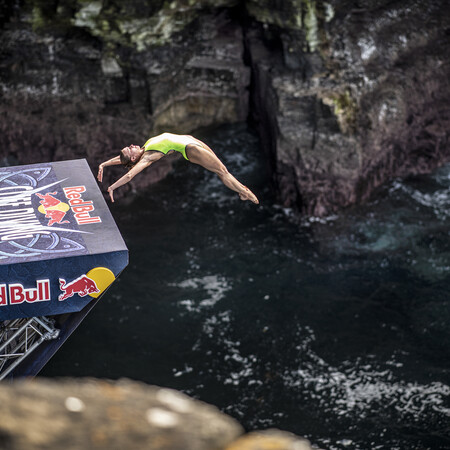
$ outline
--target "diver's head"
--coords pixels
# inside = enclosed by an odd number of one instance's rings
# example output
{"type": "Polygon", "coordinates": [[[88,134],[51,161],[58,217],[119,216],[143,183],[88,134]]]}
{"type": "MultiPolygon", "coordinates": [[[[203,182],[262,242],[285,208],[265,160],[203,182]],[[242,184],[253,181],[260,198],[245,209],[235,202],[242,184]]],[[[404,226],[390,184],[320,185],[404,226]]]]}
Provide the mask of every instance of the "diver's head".
{"type": "Polygon", "coordinates": [[[133,167],[137,163],[141,157],[143,152],[141,147],[136,145],[132,145],[123,148],[120,152],[120,158],[121,164],[129,169],[133,167]]]}

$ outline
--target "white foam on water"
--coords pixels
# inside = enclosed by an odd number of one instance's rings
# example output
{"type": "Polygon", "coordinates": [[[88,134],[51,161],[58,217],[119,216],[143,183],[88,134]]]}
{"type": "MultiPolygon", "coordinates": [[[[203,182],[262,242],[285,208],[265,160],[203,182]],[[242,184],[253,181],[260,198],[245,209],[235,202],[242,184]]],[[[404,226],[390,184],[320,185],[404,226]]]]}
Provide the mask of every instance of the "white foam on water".
{"type": "Polygon", "coordinates": [[[226,294],[232,287],[230,282],[226,278],[219,275],[208,275],[203,277],[195,277],[184,280],[179,283],[171,284],[173,286],[184,289],[188,291],[192,291],[195,295],[195,301],[191,298],[181,300],[177,303],[189,312],[197,312],[213,307],[218,302],[224,298],[226,294]],[[197,299],[199,296],[197,291],[203,291],[200,296],[204,297],[199,300],[197,299]]]}
{"type": "MultiPolygon", "coordinates": [[[[395,355],[380,368],[371,363],[359,358],[355,361],[344,361],[339,368],[329,364],[311,349],[310,345],[314,340],[314,334],[305,337],[297,347],[301,352],[301,363],[297,369],[286,369],[282,376],[286,387],[295,390],[300,389],[305,396],[309,396],[322,408],[335,414],[348,416],[352,414],[361,419],[379,410],[380,414],[390,407],[403,418],[408,417],[418,420],[425,413],[437,413],[450,418],[450,409],[444,405],[450,398],[450,386],[437,381],[433,381],[427,384],[398,380],[391,367],[400,365],[395,360],[395,355]]],[[[308,327],[303,330],[299,327],[298,336],[306,332],[313,333],[308,327]]]]}
{"type": "Polygon", "coordinates": [[[393,373],[388,370],[379,371],[369,366],[363,367],[356,366],[352,369],[342,370],[328,366],[323,361],[319,366],[323,368],[322,372],[316,374],[317,367],[303,367],[296,370],[285,372],[283,377],[285,382],[290,388],[297,387],[303,389],[309,387],[308,392],[322,407],[331,410],[338,415],[348,415],[354,412],[360,418],[364,418],[368,414],[373,414],[374,410],[379,409],[381,413],[384,408],[393,407],[402,416],[411,416],[417,420],[429,408],[450,418],[450,409],[444,406],[445,398],[450,396],[450,387],[439,382],[433,382],[429,384],[409,383],[394,381],[393,373]]]}
{"type": "Polygon", "coordinates": [[[185,364],[183,369],[181,370],[173,369],[173,376],[175,377],[179,377],[183,375],[185,375],[189,373],[192,373],[194,369],[192,367],[185,364]]]}
{"type": "Polygon", "coordinates": [[[262,385],[263,381],[256,378],[254,369],[258,366],[258,358],[253,354],[246,355],[241,348],[241,341],[232,339],[232,331],[233,319],[231,311],[224,311],[205,319],[203,326],[203,336],[200,336],[193,348],[194,351],[201,350],[204,339],[213,339],[223,350],[222,360],[224,365],[228,367],[228,370],[223,372],[222,383],[226,385],[241,386],[239,385],[249,386],[262,385]]]}
{"type": "Polygon", "coordinates": [[[431,193],[423,192],[399,181],[394,182],[391,189],[391,193],[397,190],[400,190],[420,205],[430,209],[438,219],[446,219],[450,217],[450,182],[450,173],[442,171],[434,175],[435,180],[441,184],[447,183],[448,185],[431,193]]]}
{"type": "MultiPolygon", "coordinates": [[[[438,381],[432,381],[425,383],[403,380],[394,372],[403,366],[395,355],[383,363],[373,362],[370,355],[351,361],[344,361],[336,367],[330,364],[312,349],[315,338],[313,330],[309,327],[299,327],[292,337],[291,343],[298,356],[295,360],[279,360],[285,367],[274,367],[277,378],[282,380],[285,390],[296,396],[300,394],[302,398],[312,400],[317,408],[336,417],[352,417],[358,421],[376,414],[387,414],[397,421],[406,419],[416,421],[423,420],[423,415],[439,415],[450,418],[450,409],[446,406],[450,400],[450,386],[438,381]]],[[[223,384],[237,386],[241,389],[250,389],[246,395],[251,395],[252,388],[264,385],[268,381],[259,377],[268,370],[261,370],[262,361],[253,353],[246,354],[241,342],[231,338],[234,320],[229,310],[208,318],[204,323],[203,330],[204,336],[200,336],[193,350],[201,351],[204,338],[213,339],[222,349],[221,353],[224,365],[228,370],[221,375],[223,384]]],[[[234,405],[235,409],[246,409],[243,405],[234,405]]]]}

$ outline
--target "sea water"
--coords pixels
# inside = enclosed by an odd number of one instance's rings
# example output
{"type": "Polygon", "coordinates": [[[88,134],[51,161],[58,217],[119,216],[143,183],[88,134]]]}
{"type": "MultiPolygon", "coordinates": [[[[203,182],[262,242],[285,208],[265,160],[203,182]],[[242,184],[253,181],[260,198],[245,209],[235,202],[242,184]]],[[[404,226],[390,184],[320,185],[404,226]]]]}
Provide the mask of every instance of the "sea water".
{"type": "Polygon", "coordinates": [[[450,448],[450,312],[449,301],[450,273],[450,166],[443,167],[431,175],[391,180],[365,204],[326,218],[296,218],[293,212],[276,204],[265,161],[256,135],[241,124],[199,133],[237,178],[250,187],[262,201],[260,206],[240,201],[237,195],[223,186],[217,176],[183,160],[176,161],[173,172],[160,183],[116,201],[110,207],[130,251],[130,265],[43,371],[42,376],[91,376],[113,378],[126,377],[177,389],[215,405],[241,422],[249,430],[277,427],[306,437],[315,445],[329,449],[373,449],[450,448]]]}

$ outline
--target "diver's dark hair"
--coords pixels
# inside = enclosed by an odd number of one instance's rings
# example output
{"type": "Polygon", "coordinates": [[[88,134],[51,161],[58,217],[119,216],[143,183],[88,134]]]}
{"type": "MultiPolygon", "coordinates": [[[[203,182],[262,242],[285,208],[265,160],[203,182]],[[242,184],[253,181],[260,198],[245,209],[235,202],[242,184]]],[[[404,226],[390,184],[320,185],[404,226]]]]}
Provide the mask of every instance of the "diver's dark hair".
{"type": "MultiPolygon", "coordinates": [[[[123,148],[120,152],[120,158],[121,164],[127,168],[128,169],[130,169],[136,164],[132,162],[129,156],[125,155],[123,151],[124,150],[123,148]]],[[[126,146],[125,148],[127,148],[126,146]]]]}

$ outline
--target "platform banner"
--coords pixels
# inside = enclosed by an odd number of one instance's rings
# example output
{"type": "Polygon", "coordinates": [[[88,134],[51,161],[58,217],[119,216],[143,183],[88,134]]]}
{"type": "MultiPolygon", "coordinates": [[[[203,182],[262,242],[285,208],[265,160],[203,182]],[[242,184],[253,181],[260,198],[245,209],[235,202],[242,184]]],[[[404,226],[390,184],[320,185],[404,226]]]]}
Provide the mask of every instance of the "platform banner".
{"type": "Polygon", "coordinates": [[[23,317],[48,316],[79,311],[88,303],[102,294],[128,264],[128,250],[86,160],[85,159],[0,168],[0,321],[23,317]]]}

